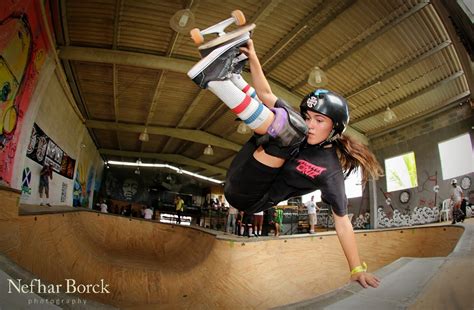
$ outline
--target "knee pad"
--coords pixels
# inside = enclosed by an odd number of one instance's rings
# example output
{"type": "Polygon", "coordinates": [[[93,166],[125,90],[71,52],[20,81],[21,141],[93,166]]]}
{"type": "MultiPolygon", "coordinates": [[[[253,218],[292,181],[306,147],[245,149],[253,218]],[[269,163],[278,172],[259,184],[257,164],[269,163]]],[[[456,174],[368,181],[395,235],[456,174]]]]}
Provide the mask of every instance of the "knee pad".
{"type": "Polygon", "coordinates": [[[268,133],[257,139],[257,143],[262,146],[267,154],[281,158],[288,159],[297,154],[299,147],[306,137],[308,129],[304,120],[298,112],[297,112],[285,102],[280,99],[278,99],[275,106],[272,110],[275,114],[275,119],[268,129],[268,133]]]}

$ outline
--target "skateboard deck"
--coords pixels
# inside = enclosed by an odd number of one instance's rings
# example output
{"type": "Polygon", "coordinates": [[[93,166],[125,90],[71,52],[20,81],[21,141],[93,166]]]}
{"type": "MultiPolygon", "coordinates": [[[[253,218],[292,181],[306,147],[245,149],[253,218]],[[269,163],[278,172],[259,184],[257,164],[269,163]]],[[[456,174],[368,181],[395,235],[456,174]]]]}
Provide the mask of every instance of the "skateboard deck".
{"type": "Polygon", "coordinates": [[[227,33],[208,42],[199,46],[198,50],[208,49],[234,39],[244,34],[253,30],[256,26],[255,24],[250,24],[245,26],[239,27],[239,28],[227,33]]]}

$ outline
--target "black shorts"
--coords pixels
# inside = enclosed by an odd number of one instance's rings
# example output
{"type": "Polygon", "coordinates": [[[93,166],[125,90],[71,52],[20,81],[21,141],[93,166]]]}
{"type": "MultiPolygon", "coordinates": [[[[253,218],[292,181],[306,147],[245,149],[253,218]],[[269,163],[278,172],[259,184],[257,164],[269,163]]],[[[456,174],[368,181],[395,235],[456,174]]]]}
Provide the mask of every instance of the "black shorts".
{"type": "Polygon", "coordinates": [[[268,198],[268,192],[276,177],[280,169],[266,166],[256,160],[253,156],[254,151],[258,148],[255,137],[252,137],[242,148],[232,162],[227,174],[224,190],[225,196],[228,202],[233,206],[241,211],[251,214],[267,209],[273,206],[273,202],[268,198]]]}

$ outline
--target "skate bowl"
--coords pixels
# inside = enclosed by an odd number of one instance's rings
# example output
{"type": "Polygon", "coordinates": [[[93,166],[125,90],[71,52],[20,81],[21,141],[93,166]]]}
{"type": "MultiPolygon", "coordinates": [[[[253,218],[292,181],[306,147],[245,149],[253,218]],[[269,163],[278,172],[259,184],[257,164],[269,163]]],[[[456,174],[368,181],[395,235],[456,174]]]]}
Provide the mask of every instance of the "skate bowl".
{"type": "MultiPolygon", "coordinates": [[[[178,226],[122,217],[90,211],[65,212],[18,216],[18,191],[0,189],[1,206],[0,211],[0,252],[12,261],[45,282],[66,285],[66,279],[74,279],[77,284],[94,284],[103,282],[107,284],[109,293],[83,293],[81,297],[122,308],[166,308],[170,309],[185,308],[227,309],[242,308],[270,308],[304,301],[335,290],[345,285],[348,280],[348,267],[336,235],[332,232],[315,235],[298,235],[276,238],[239,238],[195,227],[178,226]]],[[[460,226],[434,226],[385,230],[361,231],[356,233],[361,258],[367,262],[371,271],[375,271],[403,257],[445,257],[451,253],[464,232],[464,228],[460,226]]]]}

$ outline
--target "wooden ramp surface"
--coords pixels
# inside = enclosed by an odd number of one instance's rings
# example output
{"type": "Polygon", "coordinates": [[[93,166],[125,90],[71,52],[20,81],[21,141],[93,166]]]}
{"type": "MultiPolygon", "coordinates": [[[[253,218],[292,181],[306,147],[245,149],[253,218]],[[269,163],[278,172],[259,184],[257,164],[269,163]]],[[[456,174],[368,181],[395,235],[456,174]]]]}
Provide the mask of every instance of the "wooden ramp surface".
{"type": "MultiPolygon", "coordinates": [[[[86,294],[82,297],[124,308],[187,308],[216,309],[269,308],[306,300],[333,290],[344,285],[348,279],[348,268],[336,235],[332,233],[316,235],[302,235],[285,238],[230,238],[225,235],[216,235],[201,229],[149,222],[88,211],[38,215],[18,216],[17,199],[5,197],[7,204],[0,209],[0,251],[17,264],[46,281],[53,283],[64,283],[66,279],[74,279],[79,283],[99,283],[102,279],[110,285],[111,294],[86,294]]],[[[402,257],[440,257],[448,255],[452,251],[463,232],[463,227],[447,226],[357,232],[356,236],[362,258],[369,264],[371,270],[376,270],[402,257]]]]}

